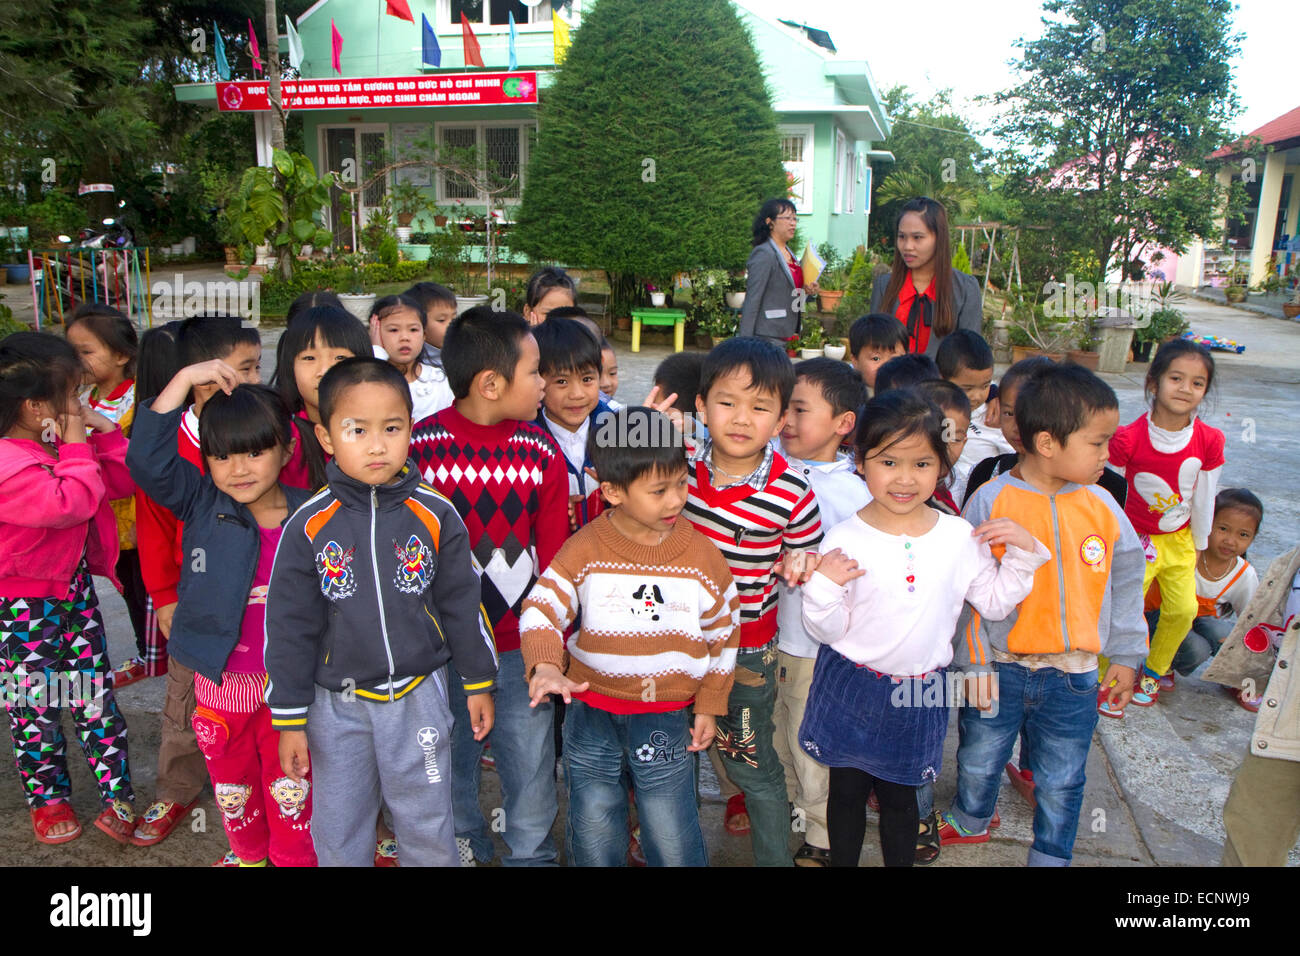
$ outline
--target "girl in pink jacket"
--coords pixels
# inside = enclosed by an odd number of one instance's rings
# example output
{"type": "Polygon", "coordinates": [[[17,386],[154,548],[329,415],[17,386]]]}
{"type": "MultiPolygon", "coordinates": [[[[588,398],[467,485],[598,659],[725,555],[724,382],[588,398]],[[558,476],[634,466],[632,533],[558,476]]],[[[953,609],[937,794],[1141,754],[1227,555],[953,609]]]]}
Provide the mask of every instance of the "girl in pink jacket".
{"type": "Polygon", "coordinates": [[[103,808],[94,825],[123,844],[134,831],[133,795],[127,761],[127,727],[113,695],[104,628],[91,575],[104,575],[114,582],[119,543],[111,500],[132,494],[133,486],[125,465],[126,442],[116,424],[80,404],[76,391],[82,372],[77,353],[66,341],[49,334],[19,331],[0,341],[0,692],[9,715],[16,760],[38,842],[67,843],[82,832],[70,803],[70,783],[60,722],[63,707],[71,710],[79,742],[97,782],[103,808]]]}

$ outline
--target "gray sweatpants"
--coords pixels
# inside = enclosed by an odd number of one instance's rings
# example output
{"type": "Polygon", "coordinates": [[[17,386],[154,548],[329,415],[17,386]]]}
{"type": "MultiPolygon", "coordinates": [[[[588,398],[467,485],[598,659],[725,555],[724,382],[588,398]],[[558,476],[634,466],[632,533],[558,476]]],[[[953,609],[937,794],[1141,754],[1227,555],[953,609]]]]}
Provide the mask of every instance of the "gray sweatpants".
{"type": "Polygon", "coordinates": [[[313,787],[312,837],[320,866],[374,866],[375,828],[381,797],[391,813],[402,866],[459,866],[452,811],[450,746],[452,718],[447,702],[445,669],[435,673],[395,702],[376,702],[316,688],[315,700],[308,710],[307,729],[313,787]]]}

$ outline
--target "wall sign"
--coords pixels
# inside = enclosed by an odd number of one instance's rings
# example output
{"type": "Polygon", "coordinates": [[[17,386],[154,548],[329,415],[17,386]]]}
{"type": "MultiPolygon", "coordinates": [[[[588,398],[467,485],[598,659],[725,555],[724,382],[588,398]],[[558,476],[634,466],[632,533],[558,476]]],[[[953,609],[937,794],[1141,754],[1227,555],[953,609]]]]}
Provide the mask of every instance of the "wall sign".
{"type": "MultiPolygon", "coordinates": [[[[513,72],[429,74],[393,77],[339,77],[282,81],[280,89],[285,110],[337,109],[532,104],[538,103],[536,71],[513,72]]],[[[267,81],[216,82],[217,103],[219,111],[264,111],[270,109],[267,81]]]]}

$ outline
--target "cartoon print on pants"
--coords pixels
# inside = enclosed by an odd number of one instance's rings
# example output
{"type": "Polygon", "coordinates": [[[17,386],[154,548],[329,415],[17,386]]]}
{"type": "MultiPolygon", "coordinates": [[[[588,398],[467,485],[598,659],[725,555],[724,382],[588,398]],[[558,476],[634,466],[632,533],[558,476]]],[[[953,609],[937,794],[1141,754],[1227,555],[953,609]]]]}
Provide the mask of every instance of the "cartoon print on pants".
{"type": "Polygon", "coordinates": [[[428,587],[433,571],[434,559],[430,548],[422,543],[416,535],[412,534],[405,545],[393,542],[394,550],[398,558],[398,564],[394,584],[399,592],[410,594],[420,594],[428,587]]]}
{"type": "Polygon", "coordinates": [[[214,789],[216,800],[221,811],[226,818],[232,820],[240,819],[244,814],[247,802],[251,792],[251,786],[242,784],[216,783],[214,789]]]}
{"type": "Polygon", "coordinates": [[[282,814],[286,817],[296,820],[305,808],[310,787],[309,781],[295,782],[286,775],[273,781],[269,788],[271,796],[279,806],[282,814]]]}

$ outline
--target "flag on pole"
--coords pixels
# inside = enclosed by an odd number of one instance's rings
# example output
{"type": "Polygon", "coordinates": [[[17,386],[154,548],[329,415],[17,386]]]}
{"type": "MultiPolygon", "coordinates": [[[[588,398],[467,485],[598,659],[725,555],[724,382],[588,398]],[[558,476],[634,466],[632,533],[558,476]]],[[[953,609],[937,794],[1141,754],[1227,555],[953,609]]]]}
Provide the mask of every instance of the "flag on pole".
{"type": "Polygon", "coordinates": [[[255,72],[260,75],[262,69],[260,61],[260,52],[255,31],[251,19],[248,19],[250,52],[253,60],[253,68],[255,72]]]}
{"type": "Polygon", "coordinates": [[[399,19],[405,20],[414,23],[413,16],[409,7],[407,0],[386,0],[386,13],[399,19]]]}
{"type": "Polygon", "coordinates": [[[553,11],[553,59],[556,66],[561,65],[566,57],[568,48],[571,44],[569,25],[553,11]]]}
{"type": "Polygon", "coordinates": [[[509,36],[508,59],[508,70],[513,71],[517,69],[516,40],[516,26],[513,11],[509,11],[509,36]]]}
{"type": "Polygon", "coordinates": [[[301,40],[290,19],[286,14],[287,41],[290,65],[295,69],[300,69],[303,59],[303,49],[301,40]]]}
{"type": "Polygon", "coordinates": [[[426,16],[422,12],[422,63],[431,64],[436,67],[440,67],[441,61],[441,51],[434,31],[426,16]]]}
{"type": "Polygon", "coordinates": [[[343,45],[343,38],[335,26],[335,21],[331,18],[332,69],[341,75],[341,53],[343,45]]]}
{"type": "Polygon", "coordinates": [[[471,66],[484,67],[479,44],[473,33],[468,21],[462,11],[461,20],[463,32],[464,60],[465,66],[471,66]]]}
{"type": "Polygon", "coordinates": [[[214,21],[216,67],[219,78],[224,81],[229,81],[231,77],[231,71],[225,53],[224,43],[217,25],[214,21]]]}

